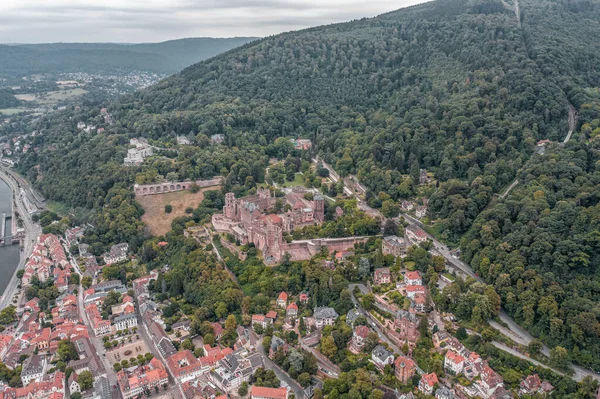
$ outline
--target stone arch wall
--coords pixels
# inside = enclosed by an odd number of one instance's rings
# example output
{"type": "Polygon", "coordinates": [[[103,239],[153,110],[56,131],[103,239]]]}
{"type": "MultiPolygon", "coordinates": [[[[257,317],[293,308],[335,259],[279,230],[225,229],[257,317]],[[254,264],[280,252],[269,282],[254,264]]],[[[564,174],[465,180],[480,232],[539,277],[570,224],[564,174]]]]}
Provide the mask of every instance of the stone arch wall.
{"type": "Polygon", "coordinates": [[[134,185],[134,193],[141,196],[185,190],[189,189],[193,183],[197,184],[201,188],[221,185],[224,179],[221,175],[209,180],[199,180],[194,182],[190,181],[180,182],[172,182],[143,185],[134,185]]]}

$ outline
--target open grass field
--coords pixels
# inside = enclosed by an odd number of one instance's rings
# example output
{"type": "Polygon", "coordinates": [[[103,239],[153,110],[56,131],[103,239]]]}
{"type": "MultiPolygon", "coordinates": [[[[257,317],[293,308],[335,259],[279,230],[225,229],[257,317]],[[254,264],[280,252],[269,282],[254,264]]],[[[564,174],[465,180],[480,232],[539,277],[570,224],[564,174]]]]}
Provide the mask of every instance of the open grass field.
{"type": "Polygon", "coordinates": [[[146,213],[142,216],[142,220],[148,227],[152,235],[157,236],[166,234],[171,228],[171,223],[174,218],[186,215],[185,209],[189,207],[196,209],[204,197],[204,192],[206,191],[219,189],[219,186],[205,188],[196,193],[192,193],[187,190],[176,192],[143,196],[136,196],[136,199],[144,209],[146,213]],[[164,209],[166,204],[170,204],[173,208],[172,212],[167,214],[164,209]]]}
{"type": "Polygon", "coordinates": [[[83,89],[79,88],[74,88],[72,89],[53,91],[43,93],[29,94],[19,94],[14,96],[21,101],[32,102],[36,102],[43,105],[53,105],[66,100],[70,98],[82,95],[87,93],[87,91],[83,89]]]}
{"type": "Polygon", "coordinates": [[[34,94],[16,94],[15,96],[18,100],[23,101],[33,101],[36,99],[36,95],[34,94]]]}
{"type": "Polygon", "coordinates": [[[7,116],[18,114],[18,113],[26,111],[26,108],[9,108],[5,109],[0,109],[0,114],[7,116]]]}

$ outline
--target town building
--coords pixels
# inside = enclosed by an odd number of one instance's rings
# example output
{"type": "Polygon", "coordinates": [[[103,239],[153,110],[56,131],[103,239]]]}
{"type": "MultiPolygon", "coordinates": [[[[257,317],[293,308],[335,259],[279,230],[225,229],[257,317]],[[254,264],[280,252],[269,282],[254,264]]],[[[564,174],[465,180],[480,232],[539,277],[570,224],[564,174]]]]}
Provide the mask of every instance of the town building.
{"type": "Polygon", "coordinates": [[[357,309],[353,308],[350,310],[349,310],[346,316],[346,323],[352,326],[354,325],[354,323],[356,320],[360,315],[360,314],[357,309]]]}
{"type": "Polygon", "coordinates": [[[444,386],[439,387],[441,388],[436,389],[435,394],[435,398],[438,399],[454,399],[454,391],[451,390],[444,386]]]}
{"type": "Polygon", "coordinates": [[[520,396],[527,395],[533,395],[537,393],[543,394],[548,394],[554,390],[554,387],[547,381],[542,382],[537,374],[533,374],[526,377],[520,384],[519,394],[520,396]]]}
{"type": "Polygon", "coordinates": [[[138,319],[136,315],[132,313],[128,314],[125,314],[117,317],[113,320],[116,330],[119,331],[131,329],[138,325],[138,319]]]}
{"type": "Polygon", "coordinates": [[[444,366],[445,370],[450,373],[454,375],[459,375],[463,370],[465,362],[465,358],[459,354],[451,350],[448,350],[445,355],[444,366]]]}
{"type": "Polygon", "coordinates": [[[318,307],[314,309],[313,316],[315,320],[315,326],[319,329],[325,326],[329,325],[333,325],[337,319],[338,315],[336,311],[332,308],[328,307],[318,307]]]}
{"type": "Polygon", "coordinates": [[[416,365],[414,361],[410,357],[404,356],[399,356],[395,361],[395,376],[401,383],[406,384],[410,381],[415,374],[416,370],[416,365]]]}
{"type": "Polygon", "coordinates": [[[103,258],[106,265],[109,265],[123,261],[127,259],[128,247],[128,243],[121,243],[112,246],[109,252],[103,255],[103,258]]]}
{"type": "Polygon", "coordinates": [[[424,218],[427,214],[428,209],[426,205],[425,207],[424,205],[422,206],[418,206],[416,209],[415,214],[418,219],[420,219],[424,218]]]}
{"type": "Polygon", "coordinates": [[[288,295],[286,292],[282,291],[279,295],[276,302],[278,306],[282,308],[286,308],[287,303],[288,295]]]}
{"type": "Polygon", "coordinates": [[[382,251],[383,255],[392,255],[395,257],[402,257],[406,255],[407,245],[406,241],[403,237],[399,237],[394,235],[390,236],[383,237],[382,244],[382,251]]]}
{"type": "Polygon", "coordinates": [[[266,328],[273,323],[273,319],[270,318],[263,315],[256,314],[252,316],[252,325],[253,329],[256,325],[260,325],[264,330],[266,328]]]}
{"type": "Polygon", "coordinates": [[[148,365],[139,366],[132,368],[121,370],[117,373],[117,379],[121,393],[124,399],[136,397],[142,394],[146,391],[150,391],[157,387],[168,384],[168,375],[166,370],[161,362],[157,358],[153,358],[148,365]]]}
{"type": "Polygon", "coordinates": [[[143,138],[135,138],[130,140],[130,145],[135,146],[134,148],[129,148],[127,155],[124,160],[124,166],[137,166],[142,164],[145,158],[149,157],[153,155],[153,149],[148,143],[147,139],[143,138]]]}
{"type": "Polygon", "coordinates": [[[394,362],[394,357],[393,353],[382,345],[377,345],[373,350],[371,354],[371,359],[376,366],[382,371],[386,365],[392,365],[394,362]]]}
{"type": "Polygon", "coordinates": [[[266,387],[252,386],[250,391],[250,395],[251,399],[288,399],[288,389],[283,387],[281,388],[274,388],[266,387]]]}
{"type": "Polygon", "coordinates": [[[174,377],[179,383],[183,383],[195,379],[203,373],[202,364],[194,355],[190,350],[185,350],[174,354],[167,359],[167,366],[174,377]]]}
{"type": "Polygon", "coordinates": [[[392,283],[391,282],[391,273],[389,268],[379,268],[374,270],[374,276],[373,280],[375,285],[386,284],[392,283]]]}
{"type": "Polygon", "coordinates": [[[291,302],[287,307],[286,311],[286,315],[287,317],[296,318],[298,314],[298,306],[295,304],[297,303],[291,302]]]}
{"type": "Polygon", "coordinates": [[[38,354],[33,354],[23,362],[21,374],[21,379],[23,386],[27,386],[32,382],[40,382],[44,374],[46,367],[46,360],[45,356],[37,355],[38,354]]]}
{"type": "Polygon", "coordinates": [[[410,225],[405,229],[405,233],[408,239],[412,242],[417,244],[423,242],[427,240],[427,236],[425,232],[420,228],[415,225],[410,225]]]}
{"type": "Polygon", "coordinates": [[[292,139],[290,140],[294,146],[295,150],[308,150],[312,147],[312,143],[310,139],[305,139],[295,138],[297,139],[292,139]]]}
{"type": "Polygon", "coordinates": [[[369,327],[362,325],[354,328],[353,334],[350,345],[350,350],[354,353],[360,353],[365,343],[367,337],[370,332],[369,327]]]}
{"type": "Polygon", "coordinates": [[[415,344],[420,336],[418,329],[418,318],[413,312],[401,310],[396,313],[393,326],[394,330],[392,333],[393,336],[397,337],[397,339],[405,341],[410,344],[415,344]]]}
{"type": "Polygon", "coordinates": [[[409,271],[405,273],[404,279],[405,281],[407,286],[412,286],[410,285],[417,286],[421,286],[422,284],[422,279],[418,271],[409,271]]]}
{"type": "Polygon", "coordinates": [[[431,374],[427,374],[423,375],[419,383],[418,389],[422,392],[428,395],[432,395],[434,390],[434,388],[439,382],[439,381],[436,374],[434,373],[429,373],[431,374]]]}

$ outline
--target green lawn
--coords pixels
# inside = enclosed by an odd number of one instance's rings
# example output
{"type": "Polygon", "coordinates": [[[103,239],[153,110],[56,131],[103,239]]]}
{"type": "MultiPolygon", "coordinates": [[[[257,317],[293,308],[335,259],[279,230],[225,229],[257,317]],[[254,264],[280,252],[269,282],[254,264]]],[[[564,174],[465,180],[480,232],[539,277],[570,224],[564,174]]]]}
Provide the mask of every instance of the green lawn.
{"type": "Polygon", "coordinates": [[[284,187],[292,187],[303,186],[304,184],[304,177],[302,173],[296,173],[293,181],[291,182],[287,182],[287,180],[283,186],[284,187]]]}
{"type": "Polygon", "coordinates": [[[4,109],[0,109],[0,114],[8,116],[14,115],[25,111],[28,110],[25,108],[8,108],[4,109]]]}

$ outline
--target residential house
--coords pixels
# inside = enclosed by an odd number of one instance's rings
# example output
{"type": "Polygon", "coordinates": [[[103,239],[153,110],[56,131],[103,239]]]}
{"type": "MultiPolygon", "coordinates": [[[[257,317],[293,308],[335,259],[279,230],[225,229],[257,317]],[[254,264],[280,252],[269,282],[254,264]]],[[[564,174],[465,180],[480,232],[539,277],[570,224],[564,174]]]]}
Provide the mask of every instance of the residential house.
{"type": "Polygon", "coordinates": [[[405,212],[411,211],[414,207],[413,203],[409,201],[405,200],[401,202],[401,210],[405,212]]]}
{"type": "Polygon", "coordinates": [[[409,225],[405,230],[406,235],[409,240],[414,243],[419,243],[423,242],[427,240],[427,236],[425,232],[420,228],[415,225],[409,225]]]}
{"type": "Polygon", "coordinates": [[[250,399],[288,399],[288,388],[274,388],[266,387],[252,386],[250,390],[250,399]]]}
{"type": "Polygon", "coordinates": [[[123,261],[127,259],[128,247],[128,243],[121,243],[112,246],[109,252],[105,253],[103,257],[105,264],[109,265],[123,261]]]}
{"type": "Polygon", "coordinates": [[[391,282],[391,273],[389,268],[379,268],[375,270],[373,280],[375,285],[386,284],[392,283],[391,282]]]}
{"type": "Polygon", "coordinates": [[[360,315],[359,311],[355,308],[351,308],[353,309],[349,310],[346,316],[346,323],[352,326],[354,325],[354,323],[356,320],[360,315]]]}
{"type": "Polygon", "coordinates": [[[298,307],[295,302],[294,304],[293,302],[289,304],[286,310],[286,315],[287,317],[296,318],[298,314],[298,307]]]}
{"type": "Polygon", "coordinates": [[[410,381],[415,374],[416,370],[416,365],[414,361],[410,357],[404,356],[399,356],[395,361],[395,376],[401,383],[406,384],[410,381]]]}
{"type": "Polygon", "coordinates": [[[438,399],[454,399],[454,391],[451,390],[446,387],[442,386],[435,391],[435,398],[438,399]]]}
{"type": "Polygon", "coordinates": [[[306,305],[308,303],[309,299],[309,294],[306,292],[302,292],[301,294],[300,292],[299,301],[304,305],[306,305]]]}
{"type": "Polygon", "coordinates": [[[422,392],[428,395],[432,395],[434,390],[434,388],[439,382],[436,374],[434,373],[431,373],[423,375],[419,383],[418,389],[422,392]]]}
{"type": "Polygon", "coordinates": [[[325,326],[329,325],[333,325],[337,319],[338,315],[334,309],[330,307],[316,307],[313,312],[313,316],[315,320],[315,326],[319,329],[325,326]]]}
{"type": "Polygon", "coordinates": [[[366,326],[362,325],[354,328],[353,334],[350,345],[350,350],[354,353],[359,353],[362,349],[365,343],[367,337],[371,330],[366,326]]]}
{"type": "Polygon", "coordinates": [[[404,275],[404,279],[407,286],[419,286],[423,285],[421,276],[418,271],[409,271],[404,275]]]}
{"type": "Polygon", "coordinates": [[[425,207],[424,205],[422,206],[418,206],[416,209],[415,214],[418,219],[424,218],[427,214],[428,209],[426,205],[425,207]]]}
{"type": "Polygon", "coordinates": [[[390,365],[394,363],[394,357],[393,353],[383,346],[378,344],[373,350],[371,354],[371,359],[376,366],[382,371],[386,365],[390,365]]]}
{"type": "Polygon", "coordinates": [[[417,294],[424,295],[425,295],[426,291],[426,287],[421,285],[407,285],[405,289],[406,291],[406,295],[409,299],[414,300],[414,299],[417,294]]]}
{"type": "Polygon", "coordinates": [[[450,350],[445,353],[444,367],[446,371],[454,375],[459,375],[463,370],[465,362],[465,358],[459,354],[451,350],[450,350]]]}
{"type": "Polygon", "coordinates": [[[287,304],[288,295],[287,293],[282,291],[279,295],[276,302],[278,306],[282,308],[286,308],[287,304]]]}
{"type": "Polygon", "coordinates": [[[547,394],[554,390],[554,387],[550,383],[546,381],[542,382],[537,374],[533,374],[526,377],[520,384],[519,395],[533,395],[537,393],[543,394],[547,394]]]}
{"type": "Polygon", "coordinates": [[[252,316],[252,326],[254,329],[256,325],[260,325],[263,329],[267,328],[268,325],[272,324],[273,320],[274,319],[268,318],[264,315],[256,314],[252,316]]]}
{"type": "Polygon", "coordinates": [[[382,251],[383,255],[392,255],[395,257],[402,257],[406,255],[407,245],[406,241],[403,237],[399,237],[394,235],[390,236],[383,237],[382,244],[382,251]]]}
{"type": "Polygon", "coordinates": [[[481,393],[484,398],[490,398],[495,392],[498,388],[503,387],[503,382],[502,377],[491,368],[488,364],[484,364],[480,375],[481,379],[478,383],[481,393]]]}
{"type": "Polygon", "coordinates": [[[427,304],[426,296],[418,293],[414,295],[413,301],[414,309],[419,313],[426,313],[428,309],[427,304]]]}
{"type": "Polygon", "coordinates": [[[437,331],[437,332],[433,334],[432,338],[435,348],[438,349],[444,344],[447,342],[450,337],[450,336],[447,332],[442,330],[443,331],[437,331]]]}

